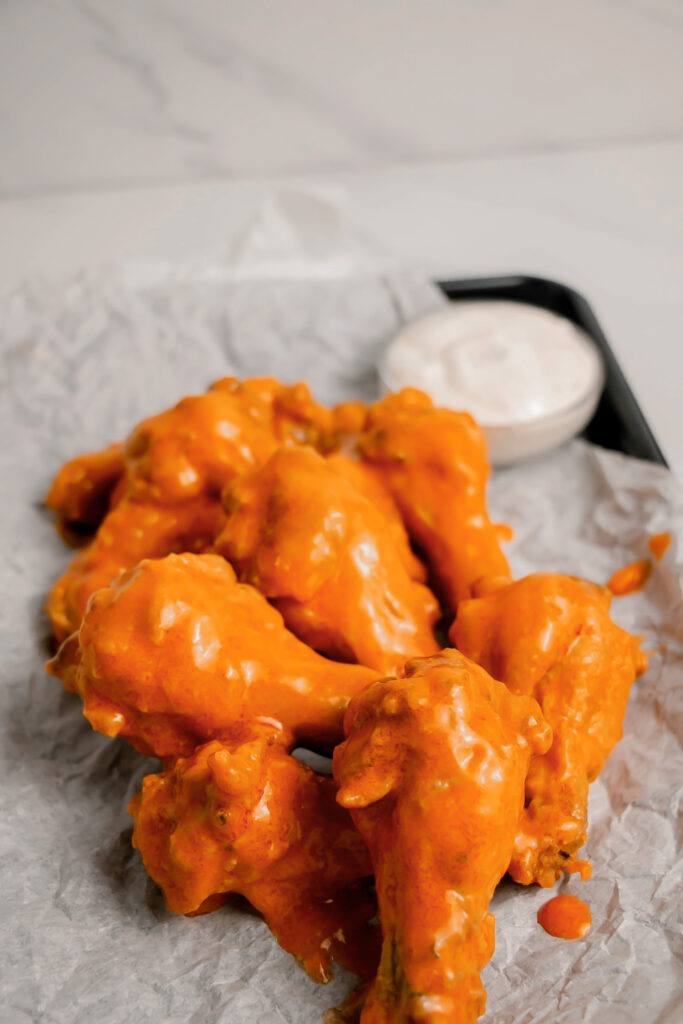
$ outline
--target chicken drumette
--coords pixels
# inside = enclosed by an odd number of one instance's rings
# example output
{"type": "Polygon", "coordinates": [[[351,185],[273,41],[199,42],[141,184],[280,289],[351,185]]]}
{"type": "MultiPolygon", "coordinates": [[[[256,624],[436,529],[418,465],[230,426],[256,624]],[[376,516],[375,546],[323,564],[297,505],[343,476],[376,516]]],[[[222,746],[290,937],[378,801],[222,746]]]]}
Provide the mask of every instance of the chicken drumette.
{"type": "Polygon", "coordinates": [[[639,648],[639,639],[618,628],[609,615],[611,595],[605,588],[576,578],[550,573],[537,573],[508,585],[485,587],[484,596],[461,603],[449,636],[459,650],[506,684],[512,693],[533,695],[539,703],[553,731],[553,744],[547,753],[533,757],[526,783],[526,802],[509,870],[515,881],[552,886],[563,870],[578,869],[573,857],[586,840],[588,786],[600,772],[610,751],[619,740],[630,687],[635,677],[646,669],[646,658],[639,648]]]}
{"type": "Polygon", "coordinates": [[[220,556],[184,554],[144,561],[93,596],[79,630],[65,642],[47,670],[61,678],[66,688],[82,695],[85,715],[95,729],[111,736],[122,735],[143,753],[164,757],[190,754],[196,745],[225,734],[241,722],[255,719],[274,720],[291,731],[295,739],[328,749],[341,738],[343,715],[350,698],[377,676],[367,667],[334,663],[318,655],[285,629],[281,616],[253,587],[237,583],[232,568],[220,556]]]}
{"type": "Polygon", "coordinates": [[[368,883],[373,870],[366,845],[345,810],[335,801],[336,787],[331,777],[319,775],[287,753],[282,735],[271,727],[246,726],[230,740],[209,742],[162,773],[144,778],[141,792],[133,798],[128,809],[135,821],[133,844],[139,849],[148,873],[162,887],[169,911],[199,915],[219,908],[233,892],[243,895],[262,915],[284,949],[293,954],[316,981],[328,981],[332,957],[363,977],[371,977],[378,963],[380,940],[377,928],[367,925],[377,906],[368,883]]]}
{"type": "Polygon", "coordinates": [[[408,662],[404,678],[377,681],[351,701],[345,720],[346,741],[334,751],[334,775],[340,787],[337,800],[348,809],[368,845],[374,866],[383,936],[381,963],[361,1017],[362,1024],[471,1024],[485,1009],[485,994],[478,974],[494,950],[494,919],[487,909],[495,887],[508,866],[524,798],[524,782],[531,752],[547,750],[551,734],[534,699],[516,696],[458,652],[447,650],[436,656],[408,662]]]}
{"type": "Polygon", "coordinates": [[[427,395],[412,389],[406,389],[382,400],[369,409],[366,426],[357,444],[361,459],[377,473],[387,485],[400,511],[411,538],[426,554],[437,590],[448,609],[454,612],[459,600],[471,596],[473,583],[481,576],[500,576],[509,579],[509,568],[500,546],[500,530],[490,522],[485,503],[486,483],[489,471],[483,433],[469,414],[435,408],[427,395]]]}
{"type": "Polygon", "coordinates": [[[434,654],[438,649],[431,629],[439,611],[431,591],[410,577],[404,558],[382,513],[314,450],[301,448],[278,450],[261,469],[238,479],[225,491],[226,524],[214,547],[236,567],[240,579],[257,587],[278,608],[289,628],[313,647],[333,657],[360,662],[382,672],[395,671],[409,656],[434,654]]]}

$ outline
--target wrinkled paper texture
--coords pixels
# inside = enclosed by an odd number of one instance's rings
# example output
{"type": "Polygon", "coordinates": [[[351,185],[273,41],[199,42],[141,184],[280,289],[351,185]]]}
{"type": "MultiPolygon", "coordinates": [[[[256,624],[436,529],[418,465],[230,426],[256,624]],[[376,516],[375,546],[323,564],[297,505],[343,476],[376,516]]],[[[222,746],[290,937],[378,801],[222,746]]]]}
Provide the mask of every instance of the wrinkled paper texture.
{"type": "MultiPolygon", "coordinates": [[[[135,285],[123,274],[86,275],[65,285],[27,284],[0,299],[0,453],[3,568],[0,583],[0,723],[3,782],[0,791],[0,1024],[283,1024],[319,1024],[324,1009],[342,1001],[354,980],[340,968],[328,987],[316,986],[278,946],[261,920],[243,903],[195,920],[170,915],[131,847],[126,802],[156,763],[90,730],[76,699],[43,673],[49,627],[41,608],[47,591],[70,557],[40,501],[62,460],[125,436],[135,422],[225,374],[276,376],[289,383],[304,378],[323,402],[376,396],[375,360],[399,325],[443,301],[430,284],[407,274],[341,280],[249,282],[190,272],[135,285]]],[[[484,973],[489,1010],[485,1020],[499,1024],[672,1024],[683,1019],[681,821],[678,810],[683,780],[683,606],[681,601],[683,509],[682,487],[666,470],[575,442],[538,461],[497,472],[489,489],[492,513],[516,529],[510,553],[516,575],[547,568],[603,581],[625,562],[646,555],[649,535],[670,529],[676,538],[642,593],[614,601],[614,615],[622,625],[646,636],[651,668],[633,687],[623,738],[591,792],[591,830],[586,852],[595,866],[590,883],[571,878],[560,886],[585,898],[595,921],[587,940],[570,943],[548,937],[536,923],[536,911],[551,893],[502,882],[496,895],[497,949],[484,973]]]]}

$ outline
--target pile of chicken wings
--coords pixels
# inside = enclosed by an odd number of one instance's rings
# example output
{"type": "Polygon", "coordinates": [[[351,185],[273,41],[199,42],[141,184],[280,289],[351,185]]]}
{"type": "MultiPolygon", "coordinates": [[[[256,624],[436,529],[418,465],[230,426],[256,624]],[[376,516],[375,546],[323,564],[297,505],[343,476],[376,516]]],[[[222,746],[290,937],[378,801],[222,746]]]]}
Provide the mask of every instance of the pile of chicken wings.
{"type": "Polygon", "coordinates": [[[563,871],[589,871],[575,856],[586,840],[588,788],[619,738],[630,685],[646,664],[637,639],[613,624],[607,589],[572,577],[541,572],[513,582],[501,545],[507,529],[491,523],[486,508],[487,459],[483,434],[470,415],[434,407],[428,396],[409,388],[368,406],[350,402],[328,410],[313,400],[306,385],[228,378],[138,425],[124,443],[70,461],[58,472],[47,497],[63,536],[81,546],[48,598],[47,609],[59,647],[47,670],[79,697],[92,728],[162,760],[162,772],[148,776],[130,805],[134,844],[173,912],[194,915],[214,911],[239,892],[262,914],[278,941],[316,981],[326,982],[335,959],[365,980],[346,1008],[364,1024],[470,1024],[485,1011],[480,973],[494,949],[493,890],[506,871],[519,883],[552,886],[563,871]],[[298,747],[333,756],[333,776],[317,773],[292,753],[298,747]]]}

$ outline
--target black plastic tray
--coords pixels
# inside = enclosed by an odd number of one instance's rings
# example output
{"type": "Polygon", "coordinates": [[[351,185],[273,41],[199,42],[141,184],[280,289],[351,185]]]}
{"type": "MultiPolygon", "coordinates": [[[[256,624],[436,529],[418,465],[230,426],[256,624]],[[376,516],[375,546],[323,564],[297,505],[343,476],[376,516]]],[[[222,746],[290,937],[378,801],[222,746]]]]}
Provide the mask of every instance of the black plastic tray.
{"type": "Polygon", "coordinates": [[[601,353],[605,364],[606,378],[605,387],[595,414],[582,435],[595,444],[666,466],[667,462],[627,382],[590,305],[580,294],[571,288],[555,281],[529,276],[502,276],[498,277],[440,281],[436,282],[450,301],[470,299],[493,299],[517,301],[541,307],[566,317],[584,330],[592,339],[601,353]]]}

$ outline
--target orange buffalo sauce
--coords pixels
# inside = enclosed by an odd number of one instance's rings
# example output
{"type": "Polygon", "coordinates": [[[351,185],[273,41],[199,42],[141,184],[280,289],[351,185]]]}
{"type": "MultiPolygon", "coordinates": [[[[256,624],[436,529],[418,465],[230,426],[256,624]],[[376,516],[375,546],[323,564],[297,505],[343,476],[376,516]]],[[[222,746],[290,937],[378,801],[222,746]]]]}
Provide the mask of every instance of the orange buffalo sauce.
{"type": "Polygon", "coordinates": [[[591,878],[592,872],[592,866],[588,860],[575,860],[572,858],[567,861],[564,865],[564,871],[570,874],[578,873],[582,881],[587,881],[591,878]]]}
{"type": "Polygon", "coordinates": [[[552,936],[569,940],[584,937],[590,929],[592,922],[590,910],[584,902],[569,894],[562,894],[555,897],[543,905],[538,912],[537,919],[546,932],[552,936]]]}
{"type": "Polygon", "coordinates": [[[500,542],[510,542],[514,537],[514,530],[509,524],[501,523],[496,523],[495,528],[500,542]]]}
{"type": "Polygon", "coordinates": [[[668,532],[664,532],[651,537],[648,545],[656,560],[660,560],[664,555],[671,543],[671,534],[668,532]]]}
{"type": "Polygon", "coordinates": [[[573,869],[585,877],[588,865],[574,859],[586,841],[588,790],[620,736],[629,690],[635,677],[645,670],[646,660],[639,648],[640,640],[617,627],[608,614],[613,595],[605,588],[556,573],[536,573],[501,587],[491,577],[474,583],[475,598],[460,602],[449,636],[455,647],[516,693],[535,696],[553,731],[553,742],[547,754],[533,758],[525,782],[526,805],[521,814],[509,871],[515,882],[552,887],[563,872],[573,869]]]}
{"type": "Polygon", "coordinates": [[[631,563],[616,571],[610,578],[607,584],[608,589],[616,596],[625,596],[641,589],[649,577],[652,571],[652,562],[646,558],[631,563]]]}

